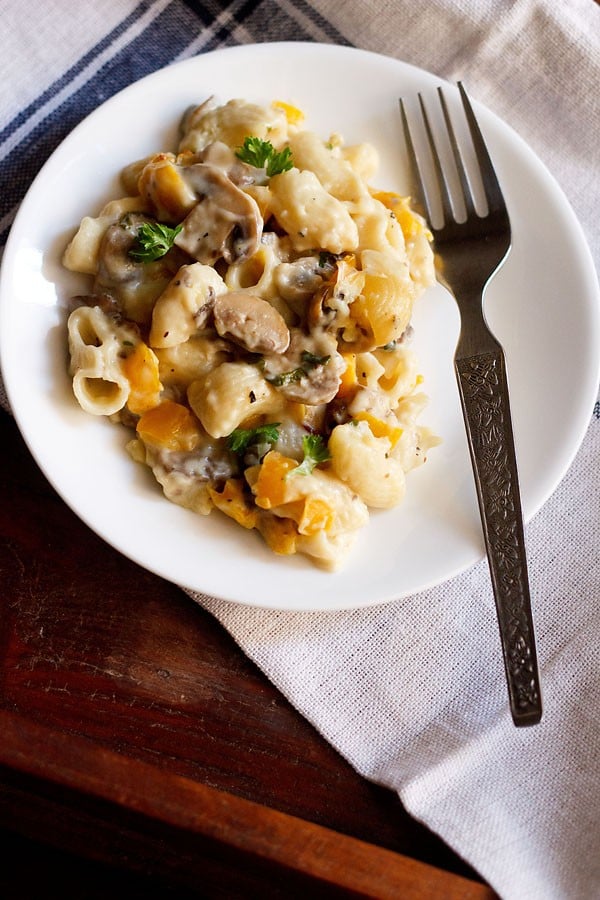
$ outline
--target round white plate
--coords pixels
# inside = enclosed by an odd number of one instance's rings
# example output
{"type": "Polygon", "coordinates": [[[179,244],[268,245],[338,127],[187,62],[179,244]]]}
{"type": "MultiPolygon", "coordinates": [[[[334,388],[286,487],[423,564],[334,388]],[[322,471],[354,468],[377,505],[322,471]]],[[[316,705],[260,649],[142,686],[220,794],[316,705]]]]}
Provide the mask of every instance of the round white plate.
{"type": "MultiPolygon", "coordinates": [[[[257,534],[243,530],[218,514],[203,518],[167,502],[149,472],[132,462],[124,450],[128,432],[83,413],[74,400],[67,372],[65,319],[60,303],[82,285],[59,265],[62,251],[83,215],[97,213],[105,201],[119,195],[118,172],[128,162],[173,145],[182,111],[212,95],[222,102],[238,96],[261,103],[280,98],[304,109],[307,127],[326,137],[340,131],[347,142],[372,141],[382,156],[376,187],[409,191],[397,98],[435,92],[439,78],[392,59],[345,47],[297,43],[245,45],[195,57],[149,76],[113,97],[82,122],[52,155],[29,190],[13,226],[3,260],[0,301],[0,348],[4,379],[16,420],[36,461],[58,492],[86,524],[121,552],[148,569],[184,587],[245,604],[292,610],[355,608],[389,600],[439,584],[482,558],[484,551],[472,477],[452,365],[459,324],[454,301],[440,286],[430,290],[417,306],[415,346],[431,402],[422,419],[444,439],[423,467],[409,475],[406,501],[397,510],[373,513],[342,572],[331,574],[319,570],[303,557],[277,557],[268,551],[257,534]]],[[[506,350],[524,513],[528,520],[551,494],[569,466],[586,430],[598,383],[599,309],[597,280],[583,233],[561,190],[532,151],[508,126],[478,103],[474,103],[507,199],[513,227],[513,249],[486,296],[487,319],[506,350]]],[[[476,97],[477,85],[466,85],[476,97]]]]}

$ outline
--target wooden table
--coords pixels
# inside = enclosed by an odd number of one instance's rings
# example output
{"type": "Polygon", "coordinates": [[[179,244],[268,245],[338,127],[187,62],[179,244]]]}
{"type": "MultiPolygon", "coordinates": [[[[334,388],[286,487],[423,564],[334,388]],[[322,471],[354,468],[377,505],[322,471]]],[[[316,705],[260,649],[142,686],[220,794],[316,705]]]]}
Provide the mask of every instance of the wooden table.
{"type": "Polygon", "coordinates": [[[45,896],[99,898],[111,895],[134,897],[236,897],[355,896],[475,900],[494,896],[475,874],[439,840],[407,815],[395,794],[361,779],[293,708],[244,655],[217,622],[176,587],[142,570],[110,547],[83,525],[52,489],[31,458],[11,417],[0,411],[2,459],[0,470],[0,642],[2,665],[0,676],[0,895],[6,900],[45,896]]]}

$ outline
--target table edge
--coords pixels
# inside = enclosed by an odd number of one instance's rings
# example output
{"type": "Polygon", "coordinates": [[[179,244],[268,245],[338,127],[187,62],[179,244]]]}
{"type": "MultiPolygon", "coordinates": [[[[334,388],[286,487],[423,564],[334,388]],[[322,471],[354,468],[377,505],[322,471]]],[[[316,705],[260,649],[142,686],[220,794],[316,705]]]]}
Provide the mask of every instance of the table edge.
{"type": "MultiPolygon", "coordinates": [[[[12,772],[30,779],[28,791],[35,792],[34,782],[63,788],[70,792],[70,804],[93,799],[101,801],[119,817],[119,811],[126,810],[146,822],[162,826],[163,834],[171,832],[175,841],[183,832],[188,840],[201,842],[207,840],[236,856],[241,855],[321,884],[374,897],[403,897],[407,900],[422,898],[425,884],[430,900],[491,900],[496,895],[487,886],[372,844],[165,770],[153,765],[107,749],[82,736],[57,731],[12,712],[0,710],[0,733],[3,737],[0,753],[0,792],[12,772]]],[[[89,856],[96,855],[92,845],[89,856]]]]}

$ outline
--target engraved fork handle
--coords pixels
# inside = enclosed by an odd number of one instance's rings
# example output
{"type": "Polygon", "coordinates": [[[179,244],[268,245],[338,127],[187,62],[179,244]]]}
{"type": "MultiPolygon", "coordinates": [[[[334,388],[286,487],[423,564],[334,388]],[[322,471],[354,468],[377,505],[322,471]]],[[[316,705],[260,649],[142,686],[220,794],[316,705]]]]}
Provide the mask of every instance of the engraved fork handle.
{"type": "Polygon", "coordinates": [[[474,474],[487,554],[497,611],[512,716],[515,725],[531,725],[540,721],[542,708],[528,580],[522,516],[504,354],[499,344],[492,345],[490,350],[455,357],[455,366],[474,474]]]}

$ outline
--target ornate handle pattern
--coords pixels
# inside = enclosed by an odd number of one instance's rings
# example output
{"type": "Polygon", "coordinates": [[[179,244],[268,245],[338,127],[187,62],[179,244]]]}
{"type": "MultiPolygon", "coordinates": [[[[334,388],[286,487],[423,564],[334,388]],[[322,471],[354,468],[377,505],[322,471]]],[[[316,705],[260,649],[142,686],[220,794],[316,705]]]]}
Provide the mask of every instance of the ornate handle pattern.
{"type": "Polygon", "coordinates": [[[495,599],[513,719],[516,725],[536,724],[541,718],[541,699],[528,580],[521,508],[504,357],[503,350],[499,347],[488,352],[457,359],[455,365],[475,478],[486,547],[495,599]]]}

